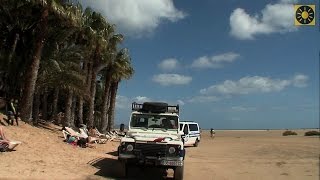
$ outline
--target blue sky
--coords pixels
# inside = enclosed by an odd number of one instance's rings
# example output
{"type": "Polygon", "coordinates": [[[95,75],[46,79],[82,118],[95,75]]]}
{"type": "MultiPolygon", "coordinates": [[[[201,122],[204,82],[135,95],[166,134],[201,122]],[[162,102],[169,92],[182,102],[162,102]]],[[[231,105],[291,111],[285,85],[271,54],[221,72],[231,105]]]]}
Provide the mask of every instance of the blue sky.
{"type": "Polygon", "coordinates": [[[165,101],[171,104],[181,104],[181,119],[197,121],[204,128],[229,129],[286,128],[319,127],[319,53],[320,41],[318,11],[316,26],[310,26],[298,27],[294,26],[294,13],[293,4],[315,4],[319,12],[318,1],[303,1],[281,0],[268,1],[234,0],[219,1],[205,0],[199,1],[173,0],[121,0],[103,0],[89,1],[81,0],[84,5],[88,5],[105,15],[107,19],[116,25],[119,31],[125,35],[126,39],[122,46],[129,49],[135,71],[134,77],[130,80],[122,82],[119,88],[116,107],[116,123],[128,123],[131,110],[131,102],[156,101],[165,101]]]}

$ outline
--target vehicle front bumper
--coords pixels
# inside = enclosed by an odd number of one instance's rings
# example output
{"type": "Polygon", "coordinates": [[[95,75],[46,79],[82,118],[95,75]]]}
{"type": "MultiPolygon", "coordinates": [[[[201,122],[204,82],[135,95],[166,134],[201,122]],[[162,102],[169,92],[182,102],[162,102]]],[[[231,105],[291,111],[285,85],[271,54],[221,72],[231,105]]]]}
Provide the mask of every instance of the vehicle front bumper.
{"type": "Polygon", "coordinates": [[[140,157],[136,155],[132,154],[124,154],[120,153],[118,157],[119,160],[127,161],[127,162],[139,164],[144,165],[164,166],[184,166],[183,157],[156,157],[150,156],[140,157]]]}

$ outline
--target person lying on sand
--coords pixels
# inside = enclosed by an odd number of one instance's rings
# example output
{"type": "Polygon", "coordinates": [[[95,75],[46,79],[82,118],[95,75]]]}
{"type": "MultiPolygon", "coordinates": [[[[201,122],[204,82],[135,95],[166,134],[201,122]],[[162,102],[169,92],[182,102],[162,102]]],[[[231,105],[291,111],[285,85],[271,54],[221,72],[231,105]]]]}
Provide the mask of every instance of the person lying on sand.
{"type": "Polygon", "coordinates": [[[22,143],[18,141],[13,141],[8,139],[5,134],[2,126],[0,126],[0,144],[4,146],[5,145],[7,145],[7,149],[12,151],[16,147],[20,144],[22,143]]]}
{"type": "Polygon", "coordinates": [[[94,148],[96,147],[88,143],[89,139],[87,138],[79,138],[79,139],[75,137],[68,134],[67,137],[66,141],[67,143],[72,145],[74,146],[78,146],[84,148],[88,147],[90,148],[94,148]]]}
{"type": "Polygon", "coordinates": [[[67,142],[70,138],[70,136],[76,138],[77,140],[75,141],[86,141],[88,143],[104,143],[107,142],[100,139],[101,138],[94,137],[88,134],[85,129],[79,127],[80,133],[73,130],[72,128],[68,127],[64,127],[64,130],[62,130],[65,139],[67,142]]]}

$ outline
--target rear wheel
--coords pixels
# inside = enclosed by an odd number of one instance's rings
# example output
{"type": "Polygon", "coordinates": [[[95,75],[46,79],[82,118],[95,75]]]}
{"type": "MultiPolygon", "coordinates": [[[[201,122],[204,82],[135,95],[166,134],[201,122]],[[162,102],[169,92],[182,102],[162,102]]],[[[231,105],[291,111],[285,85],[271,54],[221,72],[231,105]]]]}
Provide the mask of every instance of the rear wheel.
{"type": "Polygon", "coordinates": [[[174,168],[174,180],[183,180],[183,178],[184,166],[178,166],[174,168]]]}

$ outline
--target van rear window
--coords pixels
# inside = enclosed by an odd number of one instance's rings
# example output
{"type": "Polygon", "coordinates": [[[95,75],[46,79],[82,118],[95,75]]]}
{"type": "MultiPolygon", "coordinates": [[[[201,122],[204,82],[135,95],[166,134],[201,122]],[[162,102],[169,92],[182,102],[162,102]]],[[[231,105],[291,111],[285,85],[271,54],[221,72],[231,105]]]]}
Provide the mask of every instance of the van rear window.
{"type": "Polygon", "coordinates": [[[189,124],[189,127],[190,131],[198,131],[198,126],[195,124],[189,124]]]}

